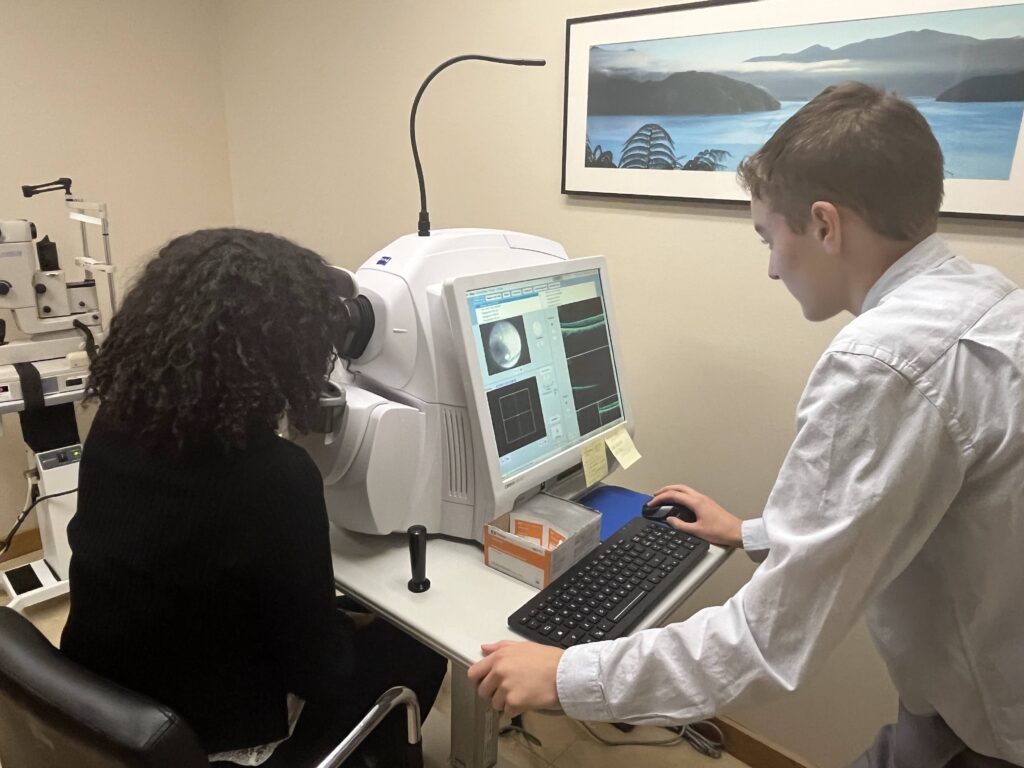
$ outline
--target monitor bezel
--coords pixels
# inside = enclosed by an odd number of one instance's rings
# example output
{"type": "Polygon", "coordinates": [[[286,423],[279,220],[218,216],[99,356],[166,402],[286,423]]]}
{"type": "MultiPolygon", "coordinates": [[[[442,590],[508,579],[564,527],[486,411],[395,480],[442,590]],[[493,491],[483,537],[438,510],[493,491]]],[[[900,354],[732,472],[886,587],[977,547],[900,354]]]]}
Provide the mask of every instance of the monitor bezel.
{"type": "MultiPolygon", "coordinates": [[[[497,515],[508,510],[516,498],[527,489],[540,486],[582,462],[582,447],[594,440],[604,438],[624,424],[632,434],[632,412],[623,374],[623,349],[618,332],[617,315],[611,294],[608,265],[603,255],[564,260],[549,264],[521,267],[452,278],[445,281],[443,289],[451,326],[455,351],[465,387],[466,403],[476,448],[483,451],[482,457],[494,494],[497,515]],[[506,478],[502,477],[494,431],[491,423],[482,374],[477,360],[473,326],[466,295],[474,290],[510,283],[598,270],[622,409],[621,419],[592,434],[585,440],[506,478]]],[[[609,457],[609,471],[613,468],[614,457],[609,457]]]]}

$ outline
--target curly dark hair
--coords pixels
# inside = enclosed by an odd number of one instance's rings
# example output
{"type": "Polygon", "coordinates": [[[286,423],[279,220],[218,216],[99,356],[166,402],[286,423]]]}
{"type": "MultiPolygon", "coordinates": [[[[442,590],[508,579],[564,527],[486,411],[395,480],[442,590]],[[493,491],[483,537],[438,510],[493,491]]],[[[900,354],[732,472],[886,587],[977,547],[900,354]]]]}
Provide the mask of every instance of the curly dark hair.
{"type": "Polygon", "coordinates": [[[105,420],[138,436],[145,444],[177,447],[214,438],[225,448],[243,447],[255,431],[274,428],[287,409],[290,425],[305,432],[313,425],[324,380],[336,357],[335,340],[345,327],[342,301],[334,291],[327,263],[318,254],[269,233],[227,228],[198,231],[172,239],[144,269],[117,313],[88,378],[87,399],[99,398],[105,420]]]}

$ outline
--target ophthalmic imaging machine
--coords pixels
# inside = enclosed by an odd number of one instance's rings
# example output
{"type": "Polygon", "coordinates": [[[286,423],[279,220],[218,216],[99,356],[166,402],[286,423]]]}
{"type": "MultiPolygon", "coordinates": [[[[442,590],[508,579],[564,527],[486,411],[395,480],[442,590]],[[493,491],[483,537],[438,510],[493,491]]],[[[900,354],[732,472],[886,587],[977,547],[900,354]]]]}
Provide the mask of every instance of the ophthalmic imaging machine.
{"type": "Polygon", "coordinates": [[[616,362],[619,354],[605,260],[600,257],[570,260],[561,244],[534,235],[491,229],[431,230],[415,128],[417,108],[428,84],[450,65],[471,60],[526,67],[544,66],[543,60],[505,58],[472,54],[451,58],[432,70],[415,96],[410,117],[410,135],[420,192],[418,233],[403,236],[369,258],[355,274],[339,269],[339,290],[349,314],[350,335],[337,344],[340,355],[322,402],[326,413],[322,433],[299,438],[323,473],[328,513],[336,527],[362,533],[387,534],[422,524],[428,532],[471,541],[482,539],[484,524],[544,491],[574,497],[586,490],[580,448],[632,423],[616,362]]]}
{"type": "Polygon", "coordinates": [[[72,281],[60,265],[56,244],[46,236],[39,238],[35,224],[25,219],[0,220],[0,309],[6,317],[0,316],[0,415],[18,412],[27,453],[27,493],[23,509],[0,543],[0,556],[10,547],[15,533],[34,508],[37,513],[43,557],[30,563],[0,572],[0,585],[11,598],[9,606],[19,610],[66,592],[70,551],[65,530],[77,506],[78,464],[82,451],[72,402],[84,396],[89,362],[107,333],[115,302],[106,205],[72,197],[70,178],[61,178],[51,183],[21,187],[26,199],[44,192],[62,190],[70,218],[81,226],[81,253],[73,262],[83,273],[82,280],[72,281]],[[90,257],[88,227],[98,228],[103,256],[90,257]]]}
{"type": "Polygon", "coordinates": [[[569,259],[560,244],[536,236],[499,230],[457,229],[402,237],[369,259],[354,275],[359,287],[349,290],[355,327],[330,378],[331,391],[323,404],[336,410],[322,434],[298,438],[322,469],[328,512],[336,526],[361,533],[388,534],[421,523],[432,533],[480,541],[484,524],[542,490],[572,497],[585,490],[580,446],[628,423],[629,413],[616,363],[619,354],[604,258],[569,259]]]}

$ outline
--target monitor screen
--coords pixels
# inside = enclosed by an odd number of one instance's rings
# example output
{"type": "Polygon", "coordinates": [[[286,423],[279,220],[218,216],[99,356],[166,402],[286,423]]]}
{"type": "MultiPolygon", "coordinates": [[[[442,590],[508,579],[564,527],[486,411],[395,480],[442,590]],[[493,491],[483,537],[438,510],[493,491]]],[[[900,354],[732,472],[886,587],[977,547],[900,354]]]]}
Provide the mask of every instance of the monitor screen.
{"type": "Polygon", "coordinates": [[[479,369],[481,373],[503,481],[541,462],[587,440],[589,436],[623,420],[620,386],[610,337],[600,269],[578,271],[472,289],[465,294],[479,369]]]}

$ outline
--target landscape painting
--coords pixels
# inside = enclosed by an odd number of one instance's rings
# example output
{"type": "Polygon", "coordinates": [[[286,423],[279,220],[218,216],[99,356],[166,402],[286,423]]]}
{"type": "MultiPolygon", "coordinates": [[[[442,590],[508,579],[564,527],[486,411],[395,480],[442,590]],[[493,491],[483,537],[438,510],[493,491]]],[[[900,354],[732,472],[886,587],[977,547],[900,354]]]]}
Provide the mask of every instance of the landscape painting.
{"type": "Polygon", "coordinates": [[[562,191],[739,201],[746,198],[734,179],[737,164],[763,144],[784,121],[828,85],[853,80],[874,84],[909,99],[924,114],[943,149],[946,169],[946,212],[1004,216],[1024,215],[1024,148],[1021,141],[1024,118],[1024,3],[904,1],[898,15],[892,15],[892,4],[865,0],[855,10],[817,9],[789,0],[737,0],[573,20],[567,26],[566,124],[562,191]]]}

